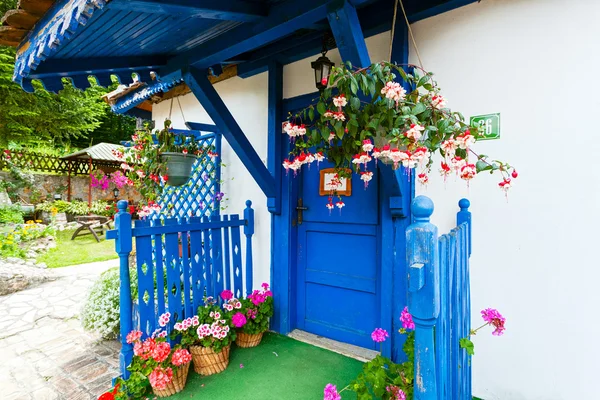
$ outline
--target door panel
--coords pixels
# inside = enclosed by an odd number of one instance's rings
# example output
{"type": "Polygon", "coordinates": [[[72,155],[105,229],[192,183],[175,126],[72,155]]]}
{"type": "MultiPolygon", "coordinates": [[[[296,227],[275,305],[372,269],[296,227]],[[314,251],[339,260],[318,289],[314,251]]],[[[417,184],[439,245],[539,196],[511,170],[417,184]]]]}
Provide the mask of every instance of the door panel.
{"type": "MultiPolygon", "coordinates": [[[[298,225],[298,248],[297,271],[296,327],[318,335],[368,348],[376,348],[369,334],[379,325],[380,313],[378,237],[378,194],[376,173],[367,190],[358,176],[352,176],[352,196],[343,196],[346,205],[341,212],[336,208],[330,214],[326,206],[328,202],[327,196],[319,196],[319,169],[314,167],[301,171],[301,185],[299,193],[305,207],[302,224],[298,225]]],[[[321,168],[331,167],[326,162],[321,168]]]]}

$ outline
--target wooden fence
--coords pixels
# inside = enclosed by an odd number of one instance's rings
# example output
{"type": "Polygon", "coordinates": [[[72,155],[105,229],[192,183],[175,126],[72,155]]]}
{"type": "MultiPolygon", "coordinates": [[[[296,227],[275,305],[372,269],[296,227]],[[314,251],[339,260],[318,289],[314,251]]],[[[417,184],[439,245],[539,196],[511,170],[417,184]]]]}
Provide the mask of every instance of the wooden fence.
{"type": "Polygon", "coordinates": [[[120,168],[120,163],[110,162],[106,161],[92,160],[90,171],[90,161],[86,159],[67,160],[59,157],[25,151],[12,151],[8,153],[4,152],[0,152],[0,170],[7,170],[9,166],[8,162],[19,168],[37,172],[47,172],[60,174],[81,175],[89,175],[92,170],[100,169],[106,172],[110,172],[120,168]]]}
{"type": "Polygon", "coordinates": [[[415,379],[414,400],[471,400],[471,365],[467,352],[459,347],[459,340],[468,336],[471,328],[470,313],[470,294],[469,259],[471,252],[471,214],[468,210],[470,203],[466,198],[459,201],[460,210],[457,215],[457,227],[447,234],[438,237],[438,228],[429,222],[433,211],[433,202],[425,196],[418,196],[413,200],[412,207],[414,222],[407,230],[407,250],[409,294],[408,299],[408,308],[415,322],[415,379]]]}
{"type": "Polygon", "coordinates": [[[133,329],[139,329],[147,336],[151,335],[158,326],[158,317],[166,311],[171,312],[173,320],[181,320],[194,315],[206,296],[218,297],[222,290],[229,289],[238,297],[251,292],[253,276],[252,251],[252,237],[254,233],[254,211],[251,207],[251,201],[247,201],[242,220],[239,215],[214,215],[210,218],[202,217],[138,220],[132,229],[131,216],[127,211],[128,202],[119,200],[114,230],[107,232],[107,239],[116,239],[116,250],[120,259],[120,329],[122,345],[120,356],[120,366],[124,379],[130,375],[126,368],[130,364],[133,354],[132,345],[126,342],[126,335],[133,329]],[[129,267],[129,257],[135,237],[138,282],[138,298],[132,300],[129,267]],[[242,247],[241,226],[245,237],[245,257],[242,257],[242,247]],[[138,309],[136,314],[132,311],[134,303],[138,309]]]}

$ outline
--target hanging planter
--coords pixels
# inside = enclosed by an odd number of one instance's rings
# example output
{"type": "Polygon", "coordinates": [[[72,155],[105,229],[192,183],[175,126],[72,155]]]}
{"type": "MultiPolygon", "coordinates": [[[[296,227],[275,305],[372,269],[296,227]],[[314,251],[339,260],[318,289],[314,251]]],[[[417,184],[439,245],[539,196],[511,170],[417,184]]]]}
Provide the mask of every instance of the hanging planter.
{"type": "Polygon", "coordinates": [[[168,185],[175,186],[182,186],[188,181],[192,174],[193,170],[193,166],[197,159],[197,156],[175,152],[165,152],[160,154],[160,159],[165,165],[167,179],[166,181],[168,185]]]}

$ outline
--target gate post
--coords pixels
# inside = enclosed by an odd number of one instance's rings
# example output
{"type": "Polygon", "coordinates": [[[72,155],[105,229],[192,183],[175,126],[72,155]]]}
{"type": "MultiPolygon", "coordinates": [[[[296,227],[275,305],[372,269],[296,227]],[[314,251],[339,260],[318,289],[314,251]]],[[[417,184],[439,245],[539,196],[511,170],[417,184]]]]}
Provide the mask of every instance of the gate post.
{"type": "Polygon", "coordinates": [[[470,202],[467,198],[462,198],[458,203],[460,210],[457,214],[457,227],[461,224],[466,222],[468,226],[467,233],[468,231],[468,253],[470,257],[472,248],[472,219],[471,212],[468,210],[470,206],[470,202]]]}
{"type": "Polygon", "coordinates": [[[117,203],[118,211],[115,217],[115,225],[116,237],[115,245],[120,261],[120,332],[122,347],[120,353],[120,368],[123,379],[128,379],[129,375],[127,368],[131,362],[133,355],[133,346],[127,343],[126,338],[127,334],[133,329],[132,318],[132,306],[131,289],[129,269],[129,255],[132,249],[132,237],[131,216],[128,212],[128,201],[122,200],[117,203]]]}
{"type": "Polygon", "coordinates": [[[412,212],[415,222],[409,226],[406,232],[407,259],[408,273],[408,310],[412,314],[415,325],[414,378],[414,400],[438,400],[435,357],[434,326],[440,310],[440,299],[438,249],[438,228],[429,222],[434,208],[432,200],[425,196],[418,196],[412,202],[412,212]]]}

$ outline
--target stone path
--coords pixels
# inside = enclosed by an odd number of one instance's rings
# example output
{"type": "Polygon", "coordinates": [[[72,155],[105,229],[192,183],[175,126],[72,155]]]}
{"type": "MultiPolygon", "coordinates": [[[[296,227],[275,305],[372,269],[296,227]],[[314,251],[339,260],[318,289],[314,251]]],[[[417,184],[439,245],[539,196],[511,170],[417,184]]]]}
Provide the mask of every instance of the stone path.
{"type": "Polygon", "coordinates": [[[19,399],[94,399],[111,387],[111,379],[118,374],[118,352],[121,345],[115,341],[103,341],[83,331],[78,316],[89,289],[100,273],[117,264],[118,260],[95,263],[52,270],[58,279],[36,287],[0,297],[0,398],[4,400],[19,399]]]}

